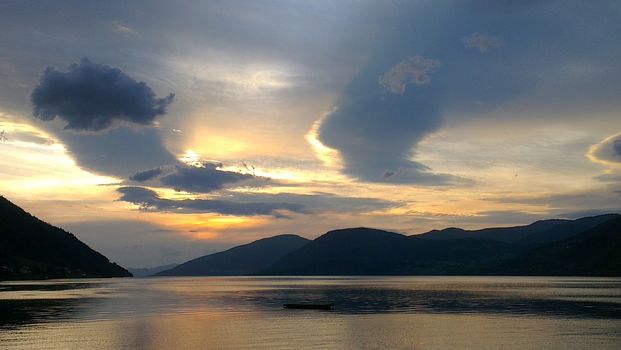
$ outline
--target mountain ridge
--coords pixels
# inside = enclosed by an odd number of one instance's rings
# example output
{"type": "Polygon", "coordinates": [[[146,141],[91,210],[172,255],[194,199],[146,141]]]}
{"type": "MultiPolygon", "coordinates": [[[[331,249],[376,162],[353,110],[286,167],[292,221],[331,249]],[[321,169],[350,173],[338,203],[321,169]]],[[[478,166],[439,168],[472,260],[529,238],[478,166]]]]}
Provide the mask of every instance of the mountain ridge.
{"type": "MultiPolygon", "coordinates": [[[[285,254],[264,268],[256,267],[246,271],[245,275],[530,275],[534,274],[549,275],[562,275],[566,274],[589,275],[599,274],[612,275],[621,275],[621,266],[598,260],[600,255],[606,257],[607,261],[621,260],[621,250],[608,249],[617,246],[617,241],[621,236],[621,230],[615,222],[621,222],[621,216],[615,213],[572,220],[541,220],[528,225],[509,227],[491,228],[469,231],[457,228],[430,231],[419,235],[408,235],[377,229],[362,227],[332,230],[285,254]],[[573,256],[585,256],[582,244],[591,244],[590,253],[595,261],[591,263],[592,269],[574,267],[563,269],[564,262],[572,260],[559,253],[567,242],[573,242],[573,256]],[[594,235],[603,240],[597,244],[592,242],[594,235]],[[540,257],[547,254],[552,258],[546,260],[540,257]],[[448,231],[453,236],[449,238],[444,233],[448,231]],[[503,233],[508,237],[493,237],[503,233]],[[547,272],[546,266],[555,266],[547,272]]],[[[252,246],[253,242],[241,247],[252,246]]]]}
{"type": "Polygon", "coordinates": [[[156,273],[154,276],[188,276],[211,275],[242,275],[251,274],[258,269],[264,268],[276,261],[283,255],[300,247],[310,241],[300,236],[289,234],[285,234],[276,236],[260,239],[250,243],[234,247],[224,251],[199,257],[178,265],[174,268],[156,273]]]}

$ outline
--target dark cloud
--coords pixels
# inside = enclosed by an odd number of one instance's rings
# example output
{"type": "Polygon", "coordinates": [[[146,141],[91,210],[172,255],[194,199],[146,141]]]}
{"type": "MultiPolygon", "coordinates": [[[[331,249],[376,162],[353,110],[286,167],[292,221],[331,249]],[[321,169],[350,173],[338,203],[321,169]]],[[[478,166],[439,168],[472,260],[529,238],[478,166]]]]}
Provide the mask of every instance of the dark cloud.
{"type": "Polygon", "coordinates": [[[158,167],[158,168],[149,169],[140,171],[137,171],[134,175],[130,176],[129,180],[141,182],[145,181],[150,180],[158,176],[162,173],[162,169],[158,167]]]}
{"type": "Polygon", "coordinates": [[[252,202],[237,202],[214,199],[185,199],[173,200],[161,198],[154,191],[140,187],[122,187],[117,190],[122,194],[120,200],[132,203],[140,206],[141,210],[148,211],[163,211],[180,213],[217,213],[227,215],[254,216],[259,215],[271,215],[275,217],[286,217],[281,211],[287,211],[300,213],[304,211],[304,205],[293,203],[282,202],[278,203],[252,202]]]}
{"type": "Polygon", "coordinates": [[[411,160],[412,156],[411,150],[423,137],[439,128],[442,124],[441,113],[441,95],[432,81],[431,71],[440,64],[435,60],[417,56],[416,60],[410,59],[399,63],[381,74],[376,70],[363,74],[354,80],[340,100],[336,109],[328,115],[321,125],[319,132],[320,141],[329,147],[339,150],[344,162],[345,172],[361,180],[373,182],[414,183],[432,185],[443,185],[455,183],[464,180],[452,175],[434,173],[429,167],[411,160]]]}
{"type": "Polygon", "coordinates": [[[250,193],[228,192],[215,199],[167,199],[161,198],[152,190],[142,187],[122,187],[117,190],[122,194],[120,200],[132,203],[140,206],[141,210],[148,211],[170,211],[186,213],[216,213],[230,215],[271,215],[275,217],[287,217],[283,212],[292,212],[302,214],[330,212],[351,212],[356,214],[386,209],[398,206],[395,202],[370,198],[342,197],[327,193],[300,194],[286,193],[271,194],[267,193],[250,193]]]}
{"type": "Polygon", "coordinates": [[[125,121],[143,125],[151,125],[157,116],[166,114],[166,108],[173,100],[175,94],[171,94],[164,98],[157,98],[153,90],[144,83],[132,79],[119,69],[104,65],[93,63],[84,57],[80,62],[71,64],[65,73],[49,66],[44,72],[39,83],[32,92],[31,101],[34,107],[34,115],[43,120],[52,120],[58,118],[66,122],[65,129],[84,131],[97,131],[107,129],[116,121],[125,121]]]}
{"type": "Polygon", "coordinates": [[[231,171],[227,171],[219,169],[223,164],[204,162],[200,166],[186,165],[175,165],[172,173],[164,176],[160,179],[161,183],[175,189],[190,192],[207,193],[224,188],[226,185],[235,184],[242,182],[247,182],[247,184],[257,185],[269,182],[269,179],[255,176],[250,174],[245,174],[231,171]]]}

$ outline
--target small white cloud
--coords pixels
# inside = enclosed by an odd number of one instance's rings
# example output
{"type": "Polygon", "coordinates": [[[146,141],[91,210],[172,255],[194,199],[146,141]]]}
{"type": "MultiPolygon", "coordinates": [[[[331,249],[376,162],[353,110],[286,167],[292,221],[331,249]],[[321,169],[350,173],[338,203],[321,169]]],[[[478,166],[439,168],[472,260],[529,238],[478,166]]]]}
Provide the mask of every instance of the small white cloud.
{"type": "Polygon", "coordinates": [[[403,94],[410,83],[413,83],[417,85],[424,85],[431,82],[431,74],[435,68],[440,67],[440,61],[433,59],[428,59],[421,56],[414,56],[393,66],[389,71],[379,77],[378,81],[381,86],[390,91],[396,94],[403,94]]]}
{"type": "Polygon", "coordinates": [[[476,32],[466,37],[462,38],[462,42],[463,42],[466,48],[477,48],[481,53],[485,53],[491,50],[500,48],[504,46],[504,40],[501,38],[496,36],[481,34],[476,32]]]}

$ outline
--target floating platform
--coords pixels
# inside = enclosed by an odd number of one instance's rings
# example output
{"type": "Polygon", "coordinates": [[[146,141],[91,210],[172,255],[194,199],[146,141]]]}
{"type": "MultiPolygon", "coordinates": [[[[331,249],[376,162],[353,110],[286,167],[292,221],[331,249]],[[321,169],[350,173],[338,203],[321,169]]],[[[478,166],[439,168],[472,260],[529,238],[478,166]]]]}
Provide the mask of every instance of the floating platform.
{"type": "Polygon", "coordinates": [[[285,303],[287,304],[283,304],[283,308],[290,309],[305,309],[326,310],[333,310],[334,308],[334,303],[322,303],[316,304],[318,303],[285,303]]]}

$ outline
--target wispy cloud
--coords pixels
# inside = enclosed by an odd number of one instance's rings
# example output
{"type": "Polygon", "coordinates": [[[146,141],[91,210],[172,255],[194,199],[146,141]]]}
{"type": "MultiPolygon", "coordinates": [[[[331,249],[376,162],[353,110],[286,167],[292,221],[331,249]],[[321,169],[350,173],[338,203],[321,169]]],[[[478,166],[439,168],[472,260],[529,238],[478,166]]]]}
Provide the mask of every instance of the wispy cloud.
{"type": "Polygon", "coordinates": [[[486,53],[494,49],[502,48],[505,44],[504,40],[497,36],[482,34],[476,32],[466,37],[462,38],[462,42],[466,48],[474,48],[478,49],[482,53],[486,53]]]}

